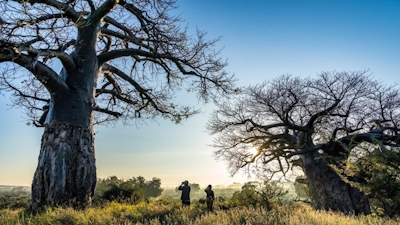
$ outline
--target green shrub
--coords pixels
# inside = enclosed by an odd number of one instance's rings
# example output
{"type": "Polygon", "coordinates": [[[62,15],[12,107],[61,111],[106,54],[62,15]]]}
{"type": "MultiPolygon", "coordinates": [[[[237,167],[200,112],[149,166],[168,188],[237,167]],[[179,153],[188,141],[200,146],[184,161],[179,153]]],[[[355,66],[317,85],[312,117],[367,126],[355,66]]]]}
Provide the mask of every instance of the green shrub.
{"type": "Polygon", "coordinates": [[[22,187],[15,187],[8,191],[6,191],[0,192],[0,209],[10,208],[13,209],[22,208],[26,208],[28,207],[31,196],[29,192],[22,187]]]}
{"type": "Polygon", "coordinates": [[[230,200],[230,207],[242,206],[246,206],[246,207],[250,206],[255,207],[260,206],[265,208],[271,210],[274,204],[280,202],[280,198],[289,193],[283,189],[283,188],[279,186],[277,182],[271,182],[265,181],[264,183],[254,182],[248,182],[243,186],[241,191],[236,191],[230,200]]]}
{"type": "Polygon", "coordinates": [[[347,161],[343,163],[342,169],[335,168],[344,178],[349,183],[357,187],[366,193],[370,200],[371,207],[374,213],[380,215],[392,217],[399,216],[400,214],[400,151],[397,149],[389,149],[382,145],[380,147],[371,151],[367,149],[359,149],[359,152],[363,151],[364,155],[356,160],[354,161],[347,161]]]}
{"type": "Polygon", "coordinates": [[[118,179],[115,175],[105,179],[99,179],[96,186],[95,193],[93,198],[95,202],[102,202],[102,200],[110,201],[127,202],[137,203],[143,201],[147,201],[151,198],[154,198],[160,196],[163,190],[160,186],[161,186],[161,180],[158,178],[154,178],[150,181],[146,181],[143,177],[140,176],[136,178],[134,177],[128,180],[118,179]]]}

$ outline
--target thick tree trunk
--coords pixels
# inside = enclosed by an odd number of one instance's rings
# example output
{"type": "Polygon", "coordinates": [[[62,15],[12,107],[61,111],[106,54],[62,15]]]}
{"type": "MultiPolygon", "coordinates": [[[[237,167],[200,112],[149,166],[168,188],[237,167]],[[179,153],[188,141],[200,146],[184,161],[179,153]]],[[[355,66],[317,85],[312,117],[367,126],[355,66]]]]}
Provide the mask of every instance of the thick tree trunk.
{"type": "Polygon", "coordinates": [[[62,70],[60,76],[68,87],[66,90],[57,90],[51,93],[51,99],[44,132],[42,140],[38,166],[34,175],[32,186],[32,196],[31,207],[35,209],[44,206],[71,206],[75,208],[82,208],[90,205],[96,183],[96,175],[93,128],[93,111],[96,83],[98,78],[99,68],[96,52],[96,43],[100,28],[100,21],[86,21],[85,26],[78,27],[78,33],[74,52],[69,55],[74,62],[75,67],[70,66],[62,70]]]}
{"type": "Polygon", "coordinates": [[[318,152],[303,155],[303,168],[308,180],[309,191],[311,199],[311,203],[314,209],[320,209],[338,211],[348,214],[353,214],[357,215],[362,214],[371,214],[368,199],[364,193],[344,182],[336,172],[331,168],[330,168],[325,160],[321,158],[318,152]]]}
{"type": "Polygon", "coordinates": [[[71,206],[75,208],[85,207],[91,204],[91,199],[93,195],[96,182],[96,171],[95,164],[93,132],[91,128],[78,126],[67,123],[58,123],[53,121],[46,126],[42,139],[41,147],[38,166],[35,173],[32,185],[32,196],[31,207],[34,209],[44,206],[71,206]]]}

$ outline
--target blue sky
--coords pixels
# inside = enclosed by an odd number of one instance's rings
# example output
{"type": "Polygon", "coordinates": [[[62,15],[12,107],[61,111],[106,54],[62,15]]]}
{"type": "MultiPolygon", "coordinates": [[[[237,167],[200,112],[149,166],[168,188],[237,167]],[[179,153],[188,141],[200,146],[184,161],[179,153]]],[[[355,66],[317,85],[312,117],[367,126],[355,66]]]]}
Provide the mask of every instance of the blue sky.
{"type": "MultiPolygon", "coordinates": [[[[228,59],[227,71],[235,74],[239,85],[256,84],[283,74],[291,74],[304,77],[313,76],[322,71],[351,71],[369,69],[375,78],[389,84],[400,83],[400,1],[363,0],[342,1],[318,0],[313,1],[259,0],[177,0],[178,9],[174,10],[189,26],[189,32],[194,32],[196,27],[208,32],[207,38],[223,37],[215,48],[223,48],[221,57],[228,59]]],[[[224,161],[215,161],[212,155],[212,137],[205,131],[205,124],[214,106],[209,104],[202,107],[202,113],[178,125],[160,119],[156,122],[149,121],[131,126],[96,127],[96,152],[98,177],[103,178],[113,175],[123,178],[128,178],[141,175],[148,179],[155,177],[161,178],[162,184],[174,186],[185,180],[203,185],[212,184],[227,184],[246,181],[246,177],[241,174],[230,177],[224,161]]],[[[19,185],[30,185],[37,162],[42,130],[26,126],[23,112],[18,109],[9,109],[7,96],[0,96],[0,116],[3,120],[0,130],[0,184],[19,185]]],[[[179,100],[196,102],[185,96],[179,96],[179,100]]]]}

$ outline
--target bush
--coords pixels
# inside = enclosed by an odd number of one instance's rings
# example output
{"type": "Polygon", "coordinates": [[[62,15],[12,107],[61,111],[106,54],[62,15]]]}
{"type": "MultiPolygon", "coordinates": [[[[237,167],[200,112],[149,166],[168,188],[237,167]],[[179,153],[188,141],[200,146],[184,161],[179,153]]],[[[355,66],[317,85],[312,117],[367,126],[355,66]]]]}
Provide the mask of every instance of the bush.
{"type": "Polygon", "coordinates": [[[163,190],[160,186],[161,186],[161,180],[158,178],[154,178],[150,181],[146,181],[143,177],[140,176],[136,178],[134,177],[128,180],[118,179],[115,175],[108,178],[98,180],[97,185],[95,191],[94,198],[93,198],[95,202],[101,202],[102,200],[124,202],[128,202],[137,203],[143,201],[149,201],[149,199],[160,196],[163,190]]]}
{"type": "Polygon", "coordinates": [[[346,168],[343,172],[347,177],[347,182],[359,188],[367,194],[370,200],[371,206],[375,213],[391,217],[400,216],[400,152],[396,149],[390,149],[390,150],[383,146],[368,153],[366,155],[355,162],[346,162],[346,168]],[[362,181],[363,182],[354,182],[353,176],[362,181]]]}
{"type": "Polygon", "coordinates": [[[273,204],[277,203],[281,200],[280,198],[289,193],[279,186],[277,182],[271,182],[265,181],[264,183],[254,182],[248,182],[243,186],[241,191],[236,191],[233,195],[230,201],[230,205],[235,207],[236,206],[250,206],[255,207],[260,206],[269,210],[273,208],[273,204]]]}
{"type": "Polygon", "coordinates": [[[12,190],[0,192],[0,209],[4,209],[8,208],[12,209],[23,208],[27,208],[29,204],[30,198],[30,193],[27,191],[22,187],[16,187],[12,189],[12,190]]]}

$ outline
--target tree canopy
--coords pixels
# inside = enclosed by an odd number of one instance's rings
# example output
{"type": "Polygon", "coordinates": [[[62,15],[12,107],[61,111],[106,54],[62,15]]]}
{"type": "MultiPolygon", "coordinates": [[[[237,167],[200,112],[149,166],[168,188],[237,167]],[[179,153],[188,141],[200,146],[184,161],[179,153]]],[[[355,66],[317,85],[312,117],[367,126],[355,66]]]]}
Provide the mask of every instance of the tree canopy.
{"type": "MultiPolygon", "coordinates": [[[[208,122],[208,130],[217,137],[214,139],[215,155],[228,161],[232,174],[243,168],[246,172],[257,172],[270,175],[279,172],[286,173],[294,165],[300,165],[304,163],[298,158],[312,152],[320,152],[322,156],[337,157],[341,159],[346,159],[350,156],[350,152],[357,153],[357,147],[363,143],[376,144],[375,140],[384,145],[399,147],[400,98],[399,91],[394,85],[386,85],[381,82],[374,80],[368,71],[346,72],[333,72],[321,72],[315,77],[302,78],[289,75],[283,75],[260,84],[247,87],[241,95],[236,98],[218,104],[218,109],[214,111],[208,122]]],[[[351,157],[358,157],[356,153],[351,157]]]]}
{"type": "Polygon", "coordinates": [[[171,16],[170,11],[176,8],[174,0],[139,1],[135,0],[12,0],[0,2],[0,61],[1,65],[0,78],[0,91],[12,91],[12,105],[22,107],[35,126],[43,126],[48,112],[51,95],[65,93],[77,85],[69,74],[82,72],[89,75],[88,67],[98,71],[94,78],[85,78],[95,83],[93,110],[97,112],[95,122],[112,122],[120,118],[127,122],[132,119],[153,118],[160,115],[177,122],[197,112],[193,107],[174,102],[175,95],[180,91],[197,93],[199,99],[207,101],[217,96],[231,92],[234,79],[223,70],[227,63],[219,57],[219,51],[212,48],[219,39],[205,40],[206,32],[198,30],[194,36],[187,34],[187,27],[182,27],[183,21],[177,16],[171,16]],[[87,46],[94,50],[95,55],[86,50],[87,46]]]}

